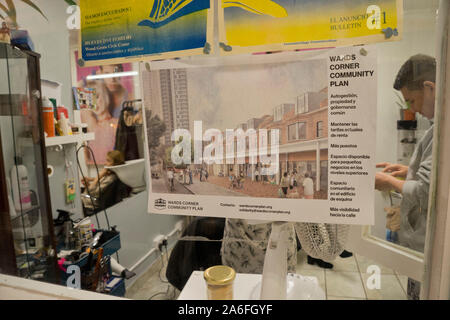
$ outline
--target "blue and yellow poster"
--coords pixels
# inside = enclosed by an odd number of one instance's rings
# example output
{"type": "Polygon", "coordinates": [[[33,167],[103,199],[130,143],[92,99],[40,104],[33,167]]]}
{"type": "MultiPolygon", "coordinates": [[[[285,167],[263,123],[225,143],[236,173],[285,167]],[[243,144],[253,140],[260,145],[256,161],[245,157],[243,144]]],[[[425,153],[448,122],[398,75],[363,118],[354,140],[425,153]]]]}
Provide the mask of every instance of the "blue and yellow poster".
{"type": "Polygon", "coordinates": [[[80,0],[81,16],[81,30],[80,45],[83,59],[86,65],[121,62],[132,59],[158,59],[199,54],[209,50],[212,36],[212,22],[213,0],[110,0],[106,1],[88,0],[80,0]]]}
{"type": "Polygon", "coordinates": [[[401,35],[403,4],[403,0],[218,0],[221,4],[219,11],[220,40],[223,54],[280,50],[306,49],[345,46],[378,42],[399,40],[401,35]]]}

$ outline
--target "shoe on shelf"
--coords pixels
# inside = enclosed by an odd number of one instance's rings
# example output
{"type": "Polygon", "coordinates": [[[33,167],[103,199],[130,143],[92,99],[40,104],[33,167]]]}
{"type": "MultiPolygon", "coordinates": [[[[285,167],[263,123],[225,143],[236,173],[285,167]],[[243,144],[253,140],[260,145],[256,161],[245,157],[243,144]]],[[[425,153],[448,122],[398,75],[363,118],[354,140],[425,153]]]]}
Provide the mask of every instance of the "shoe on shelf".
{"type": "Polygon", "coordinates": [[[320,267],[325,269],[329,269],[333,268],[333,264],[326,262],[320,259],[314,258],[308,255],[307,258],[307,263],[311,265],[317,264],[320,267]]]}
{"type": "Polygon", "coordinates": [[[122,277],[128,280],[129,279],[135,276],[137,274],[127,269],[124,269],[121,273],[121,277],[122,277]]]}
{"type": "Polygon", "coordinates": [[[353,253],[352,253],[348,251],[344,250],[340,255],[341,258],[347,258],[353,256],[353,253]]]}

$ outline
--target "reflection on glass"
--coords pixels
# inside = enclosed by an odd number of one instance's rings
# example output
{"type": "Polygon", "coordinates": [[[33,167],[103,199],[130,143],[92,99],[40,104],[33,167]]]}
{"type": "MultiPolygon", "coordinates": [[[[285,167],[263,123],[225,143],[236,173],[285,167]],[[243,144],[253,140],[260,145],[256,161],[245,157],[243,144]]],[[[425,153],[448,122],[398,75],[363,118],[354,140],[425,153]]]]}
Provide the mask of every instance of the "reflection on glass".
{"type": "Polygon", "coordinates": [[[379,112],[377,140],[379,144],[377,151],[378,168],[376,175],[375,188],[380,191],[376,195],[376,224],[371,229],[371,233],[377,237],[420,252],[424,252],[425,235],[432,162],[432,144],[436,71],[436,62],[434,57],[435,39],[429,35],[435,33],[434,29],[436,18],[437,1],[425,10],[418,2],[405,3],[404,17],[405,21],[404,39],[402,41],[378,45],[380,82],[379,80],[378,99],[379,112]],[[415,21],[419,18],[430,22],[419,25],[408,23],[408,21],[415,21]]]}
{"type": "MultiPolygon", "coordinates": [[[[136,141],[126,144],[128,142],[132,141],[130,137],[134,132],[134,125],[142,123],[142,119],[135,114],[140,111],[137,105],[131,104],[134,110],[126,109],[130,107],[130,101],[133,101],[135,95],[134,88],[134,77],[130,76],[123,76],[124,72],[132,70],[132,64],[119,64],[95,67],[81,67],[77,65],[77,73],[76,71],[77,83],[74,92],[77,107],[80,111],[82,123],[87,123],[89,132],[95,132],[96,136],[95,140],[89,143],[94,155],[86,154],[86,158],[89,164],[93,164],[93,156],[97,164],[104,165],[106,161],[106,153],[112,150],[119,150],[125,153],[125,161],[132,160],[139,158],[139,150],[136,141]],[[108,76],[115,74],[119,76],[108,76]]],[[[75,56],[77,59],[77,52],[75,56]]]]}
{"type": "MultiPolygon", "coordinates": [[[[76,66],[76,75],[77,82],[73,90],[76,106],[80,113],[81,122],[87,124],[87,131],[95,133],[95,140],[89,141],[88,145],[77,151],[77,156],[82,163],[81,173],[82,177],[82,200],[84,215],[91,215],[116,204],[128,197],[143,191],[146,189],[144,177],[144,158],[142,133],[142,107],[141,100],[135,100],[135,80],[132,63],[87,67],[76,66]],[[80,160],[84,156],[85,161],[80,160]]],[[[74,52],[76,62],[78,59],[78,53],[74,52]]]]}
{"type": "MultiPolygon", "coordinates": [[[[384,145],[378,147],[377,156],[379,161],[375,178],[375,188],[381,192],[377,194],[376,208],[376,224],[370,229],[373,235],[409,249],[415,250],[419,254],[424,252],[428,210],[428,203],[433,162],[432,155],[436,83],[435,36],[436,11],[438,3],[434,1],[426,8],[418,1],[405,2],[404,20],[405,24],[404,37],[402,41],[388,45],[379,45],[381,84],[379,91],[379,108],[384,132],[378,133],[378,141],[384,145]]],[[[408,279],[407,291],[408,299],[419,300],[421,283],[412,279],[408,279]]]]}
{"type": "Polygon", "coordinates": [[[1,201],[8,204],[9,211],[5,208],[1,213],[0,227],[2,246],[0,268],[1,272],[42,281],[57,282],[56,265],[56,254],[52,226],[50,222],[51,216],[48,187],[44,165],[45,157],[40,127],[40,111],[36,95],[31,95],[39,88],[37,75],[39,67],[39,57],[31,53],[25,53],[6,44],[0,44],[0,133],[1,139],[0,170],[4,170],[5,178],[2,182],[6,192],[1,192],[1,201]]]}
{"type": "MultiPolygon", "coordinates": [[[[390,231],[395,232],[392,240],[420,252],[424,251],[429,184],[431,176],[432,154],[433,124],[427,130],[421,140],[416,144],[408,165],[384,162],[377,164],[377,168],[382,168],[381,172],[376,173],[375,186],[377,190],[391,192],[392,189],[403,196],[399,209],[388,208],[392,216],[391,221],[400,220],[400,222],[390,226],[390,231]]],[[[434,58],[426,55],[414,55],[405,62],[400,69],[394,84],[394,88],[400,91],[405,101],[409,103],[413,112],[418,113],[431,121],[434,117],[436,69],[436,62],[434,58]]],[[[405,121],[416,121],[414,120],[401,120],[405,121]]]]}
{"type": "MultiPolygon", "coordinates": [[[[95,129],[96,137],[94,143],[83,147],[86,151],[88,159],[92,159],[92,163],[87,159],[87,163],[91,168],[89,177],[81,170],[83,190],[82,197],[83,208],[84,214],[89,216],[114,205],[126,198],[145,190],[146,186],[144,177],[145,173],[142,139],[138,139],[142,134],[142,112],[140,100],[132,100],[123,102],[116,128],[112,128],[108,131],[95,129]],[[106,148],[101,143],[103,138],[115,141],[113,146],[106,148]],[[100,152],[105,154],[105,163],[97,162],[96,152],[100,152]],[[98,169],[100,165],[104,165],[102,169],[98,169]]],[[[96,101],[101,102],[101,98],[96,101]]]]}

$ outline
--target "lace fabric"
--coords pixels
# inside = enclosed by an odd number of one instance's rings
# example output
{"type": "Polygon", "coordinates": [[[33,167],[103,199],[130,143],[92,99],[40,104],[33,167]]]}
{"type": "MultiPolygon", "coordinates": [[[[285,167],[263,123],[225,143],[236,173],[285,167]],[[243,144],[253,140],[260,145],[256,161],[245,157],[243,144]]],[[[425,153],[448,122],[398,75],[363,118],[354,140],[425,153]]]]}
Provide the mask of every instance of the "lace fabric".
{"type": "Polygon", "coordinates": [[[332,261],[344,251],[348,236],[349,229],[349,225],[337,224],[311,223],[295,223],[295,230],[303,249],[312,257],[326,261],[332,261]]]}

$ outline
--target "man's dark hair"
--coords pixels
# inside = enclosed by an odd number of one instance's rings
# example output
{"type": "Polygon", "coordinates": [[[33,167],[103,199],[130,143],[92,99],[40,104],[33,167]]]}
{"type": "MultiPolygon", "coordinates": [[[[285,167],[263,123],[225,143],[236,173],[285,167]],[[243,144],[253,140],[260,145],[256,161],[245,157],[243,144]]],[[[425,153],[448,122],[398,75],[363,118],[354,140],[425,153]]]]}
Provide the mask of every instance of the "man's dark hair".
{"type": "Polygon", "coordinates": [[[433,57],[421,54],[418,54],[411,57],[403,64],[398,73],[396,79],[394,83],[394,89],[399,90],[405,87],[410,90],[419,90],[423,88],[423,81],[430,81],[435,83],[436,79],[436,61],[433,57]]]}

